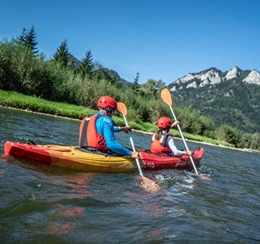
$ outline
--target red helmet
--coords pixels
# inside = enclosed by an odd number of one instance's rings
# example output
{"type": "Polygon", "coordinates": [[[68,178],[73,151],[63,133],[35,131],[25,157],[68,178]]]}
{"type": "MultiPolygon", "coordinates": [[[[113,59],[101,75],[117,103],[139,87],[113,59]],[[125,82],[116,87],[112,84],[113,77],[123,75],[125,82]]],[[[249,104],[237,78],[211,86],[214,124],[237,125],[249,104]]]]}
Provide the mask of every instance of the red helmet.
{"type": "Polygon", "coordinates": [[[162,117],[158,120],[157,124],[159,128],[165,129],[171,126],[172,124],[172,122],[170,118],[166,117],[162,117]]]}
{"type": "Polygon", "coordinates": [[[117,109],[117,104],[116,100],[109,96],[102,96],[98,99],[97,106],[98,107],[104,108],[109,107],[113,109],[117,109]]]}

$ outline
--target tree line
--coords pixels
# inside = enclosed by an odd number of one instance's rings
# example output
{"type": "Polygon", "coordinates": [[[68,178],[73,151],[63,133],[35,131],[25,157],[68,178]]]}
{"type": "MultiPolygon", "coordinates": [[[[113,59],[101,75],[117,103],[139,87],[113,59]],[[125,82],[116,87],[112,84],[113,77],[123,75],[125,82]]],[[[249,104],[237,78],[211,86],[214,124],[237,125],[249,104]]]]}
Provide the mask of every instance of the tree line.
{"type": "MultiPolygon", "coordinates": [[[[105,95],[109,95],[113,97],[118,101],[124,102],[128,107],[128,119],[137,122],[148,122],[155,123],[159,117],[164,116],[172,117],[171,113],[168,107],[162,100],[160,96],[160,91],[168,86],[161,80],[148,79],[144,84],[139,84],[140,75],[138,71],[131,82],[122,79],[116,71],[107,68],[99,63],[94,61],[91,50],[86,50],[85,54],[81,60],[77,60],[70,52],[66,38],[57,48],[51,59],[47,59],[44,54],[39,51],[37,47],[38,43],[34,26],[29,29],[24,28],[20,35],[9,40],[2,40],[0,43],[0,89],[11,91],[15,91],[27,95],[43,98],[49,100],[84,106],[95,109],[98,97],[105,95]]],[[[255,149],[260,149],[260,136],[258,133],[254,134],[242,134],[235,128],[226,125],[222,125],[217,128],[211,118],[204,116],[199,110],[195,110],[188,107],[174,107],[174,110],[184,132],[203,136],[228,142],[238,147],[243,147],[255,149]]]]}

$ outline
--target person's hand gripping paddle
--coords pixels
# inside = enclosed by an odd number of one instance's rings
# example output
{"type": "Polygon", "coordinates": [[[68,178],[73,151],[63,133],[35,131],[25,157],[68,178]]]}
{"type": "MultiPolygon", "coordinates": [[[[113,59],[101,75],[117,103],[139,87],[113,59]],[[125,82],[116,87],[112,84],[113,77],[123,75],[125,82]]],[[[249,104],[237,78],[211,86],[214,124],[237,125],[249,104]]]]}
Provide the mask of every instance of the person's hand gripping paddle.
{"type": "MultiPolygon", "coordinates": [[[[177,119],[174,113],[172,106],[172,97],[169,90],[166,88],[161,91],[161,97],[165,103],[169,106],[173,116],[174,120],[176,121],[177,119]]],[[[209,177],[201,175],[198,172],[192,157],[190,154],[190,160],[192,164],[195,171],[196,175],[197,176],[201,179],[206,180],[212,180],[209,177]]],[[[184,137],[181,129],[178,123],[177,125],[178,129],[182,138],[182,139],[187,151],[189,151],[189,150],[184,137]]]]}
{"type": "MultiPolygon", "coordinates": [[[[136,162],[141,178],[141,184],[145,191],[150,192],[155,192],[159,190],[160,188],[160,186],[150,179],[144,176],[141,168],[140,163],[138,158],[135,158],[136,162]]],[[[125,104],[121,102],[118,102],[117,105],[117,109],[122,113],[126,126],[128,126],[128,123],[126,118],[127,112],[127,108],[125,104]]],[[[136,151],[131,132],[129,131],[128,133],[130,140],[131,145],[134,152],[136,151]]]]}

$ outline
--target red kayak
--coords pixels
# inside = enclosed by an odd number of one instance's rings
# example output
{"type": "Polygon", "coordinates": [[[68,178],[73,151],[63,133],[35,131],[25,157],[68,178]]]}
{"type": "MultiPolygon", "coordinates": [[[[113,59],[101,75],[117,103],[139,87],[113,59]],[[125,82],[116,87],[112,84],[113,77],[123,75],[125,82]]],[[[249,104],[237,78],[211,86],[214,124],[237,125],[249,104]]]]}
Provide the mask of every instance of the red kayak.
{"type": "MultiPolygon", "coordinates": [[[[193,166],[189,156],[188,155],[176,156],[171,156],[154,154],[152,153],[148,150],[143,150],[140,152],[140,156],[143,163],[143,169],[150,170],[171,169],[185,170],[189,170],[193,169],[193,166]]],[[[202,158],[204,154],[204,149],[202,148],[198,148],[192,153],[192,157],[194,162],[196,166],[199,165],[200,161],[202,158]]]]}

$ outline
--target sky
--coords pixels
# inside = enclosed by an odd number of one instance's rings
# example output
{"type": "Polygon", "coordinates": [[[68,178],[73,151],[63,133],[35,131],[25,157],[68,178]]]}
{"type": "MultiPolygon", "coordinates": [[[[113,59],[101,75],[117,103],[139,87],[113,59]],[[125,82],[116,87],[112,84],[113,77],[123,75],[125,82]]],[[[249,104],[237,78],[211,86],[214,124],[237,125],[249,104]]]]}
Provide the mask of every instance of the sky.
{"type": "Polygon", "coordinates": [[[148,79],[161,80],[168,85],[189,73],[198,73],[209,68],[214,67],[224,72],[232,69],[235,65],[244,70],[260,70],[260,0],[254,0],[35,0],[0,0],[0,41],[9,41],[22,33],[23,28],[30,29],[33,25],[35,29],[38,50],[45,55],[46,59],[50,59],[63,41],[67,41],[69,52],[78,59],[82,60],[88,50],[92,53],[93,61],[117,72],[125,80],[133,83],[138,71],[140,84],[145,83],[148,79]]]}

